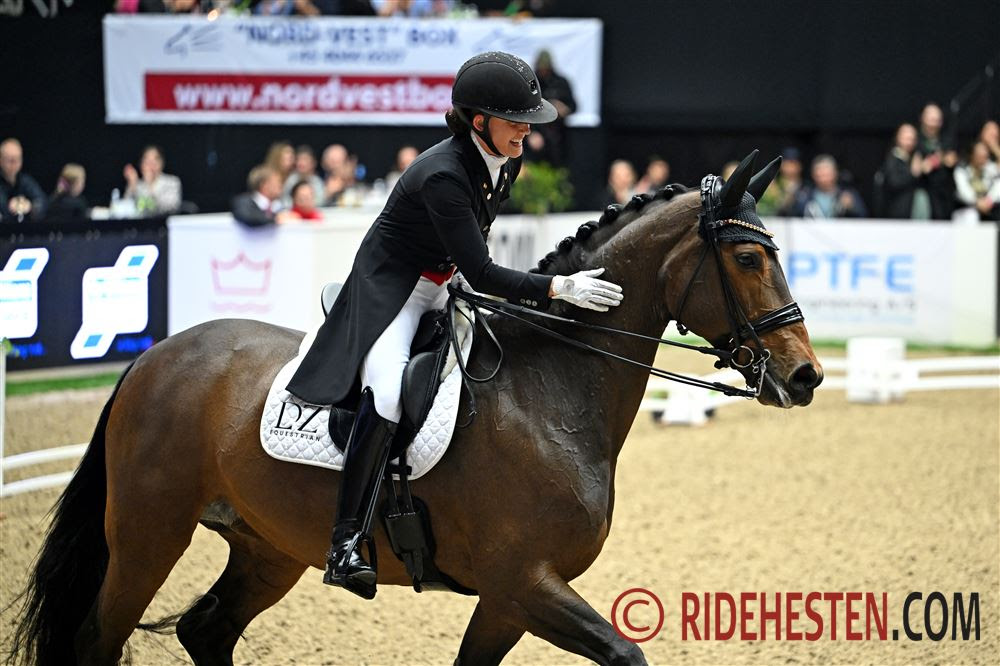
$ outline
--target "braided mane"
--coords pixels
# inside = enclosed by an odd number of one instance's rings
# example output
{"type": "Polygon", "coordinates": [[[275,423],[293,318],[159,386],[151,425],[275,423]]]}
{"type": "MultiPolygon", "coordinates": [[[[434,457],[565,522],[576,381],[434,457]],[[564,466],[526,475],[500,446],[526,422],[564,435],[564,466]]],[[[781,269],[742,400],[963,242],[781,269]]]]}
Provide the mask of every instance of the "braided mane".
{"type": "Polygon", "coordinates": [[[635,194],[625,206],[617,204],[608,205],[599,220],[586,222],[578,228],[575,236],[568,236],[559,242],[554,251],[550,252],[538,262],[538,266],[529,272],[544,274],[570,274],[580,269],[582,259],[586,251],[602,245],[630,223],[639,217],[648,204],[655,201],[668,201],[679,195],[687,192],[688,188],[679,184],[670,184],[653,193],[635,194]]]}

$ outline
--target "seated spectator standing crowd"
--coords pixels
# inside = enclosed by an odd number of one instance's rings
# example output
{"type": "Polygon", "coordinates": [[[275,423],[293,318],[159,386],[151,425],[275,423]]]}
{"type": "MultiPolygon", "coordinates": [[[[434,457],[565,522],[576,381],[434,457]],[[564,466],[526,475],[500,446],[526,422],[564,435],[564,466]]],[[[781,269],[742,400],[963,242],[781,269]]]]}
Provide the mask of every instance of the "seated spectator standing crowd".
{"type": "Polygon", "coordinates": [[[0,209],[2,209],[2,222],[18,222],[28,219],[42,219],[48,199],[36,180],[22,171],[23,161],[23,153],[21,144],[17,139],[9,138],[0,143],[0,195],[0,209]]]}
{"type": "Polygon", "coordinates": [[[139,171],[131,164],[126,164],[122,172],[127,184],[124,196],[134,202],[136,212],[140,215],[169,214],[180,210],[182,199],[182,188],[180,179],[176,176],[164,173],[164,158],[162,150],[158,146],[149,145],[142,151],[139,171]]]}
{"type": "Polygon", "coordinates": [[[920,116],[919,127],[904,122],[897,129],[892,147],[876,177],[876,191],[882,202],[881,216],[897,219],[928,219],[966,221],[1000,221],[1000,174],[997,169],[1000,158],[1000,128],[995,121],[987,121],[982,127],[978,137],[961,156],[943,132],[944,118],[940,107],[932,103],[925,106],[920,116]]]}
{"type": "MultiPolygon", "coordinates": [[[[759,201],[757,208],[762,215],[818,219],[877,217],[881,218],[967,221],[1000,221],[1000,125],[994,120],[986,121],[974,142],[961,154],[954,148],[954,133],[945,133],[944,115],[938,105],[931,103],[922,108],[918,124],[904,123],[897,128],[892,145],[875,177],[874,206],[870,208],[853,185],[851,175],[840,170],[835,156],[828,154],[817,155],[810,164],[808,181],[803,179],[802,152],[796,147],[783,148],[780,172],[759,201]]],[[[600,209],[610,204],[625,204],[633,195],[652,191],[663,186],[669,178],[670,168],[666,161],[654,155],[649,158],[645,174],[638,181],[632,163],[624,159],[616,159],[610,163],[606,188],[593,204],[600,209]]],[[[721,167],[720,174],[725,179],[737,165],[735,161],[721,167]]]]}
{"type": "Polygon", "coordinates": [[[858,192],[853,188],[840,182],[837,162],[831,155],[823,154],[813,159],[811,167],[812,183],[800,188],[796,193],[791,212],[792,217],[815,218],[862,218],[868,216],[868,211],[858,192]]]}
{"type": "Polygon", "coordinates": [[[247,192],[235,196],[232,201],[232,214],[238,222],[250,227],[261,227],[284,223],[293,219],[289,211],[282,210],[281,197],[283,184],[280,173],[267,163],[252,168],[247,179],[247,192]]]}
{"type": "Polygon", "coordinates": [[[89,211],[86,200],[81,196],[85,186],[86,174],[85,169],[79,164],[70,163],[64,166],[58,179],[56,188],[50,200],[46,215],[46,219],[74,221],[82,221],[88,217],[89,211]]]}

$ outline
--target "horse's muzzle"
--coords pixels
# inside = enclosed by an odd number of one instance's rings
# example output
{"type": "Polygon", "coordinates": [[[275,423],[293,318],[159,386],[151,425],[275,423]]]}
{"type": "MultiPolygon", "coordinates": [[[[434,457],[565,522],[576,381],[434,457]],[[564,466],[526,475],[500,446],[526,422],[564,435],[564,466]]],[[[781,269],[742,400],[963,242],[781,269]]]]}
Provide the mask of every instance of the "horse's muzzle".
{"type": "Polygon", "coordinates": [[[794,405],[803,406],[807,405],[812,401],[814,390],[822,383],[823,377],[822,368],[807,361],[797,367],[785,381],[788,391],[788,396],[794,405]]]}

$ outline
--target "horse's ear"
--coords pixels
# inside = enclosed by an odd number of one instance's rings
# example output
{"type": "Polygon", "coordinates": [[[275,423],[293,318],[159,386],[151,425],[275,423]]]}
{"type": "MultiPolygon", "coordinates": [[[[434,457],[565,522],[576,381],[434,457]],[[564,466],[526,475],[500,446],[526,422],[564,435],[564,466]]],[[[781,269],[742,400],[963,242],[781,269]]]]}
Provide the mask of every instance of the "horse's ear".
{"type": "Polygon", "coordinates": [[[720,199],[723,206],[728,207],[733,207],[739,204],[746,189],[753,172],[754,163],[759,152],[760,151],[756,149],[742,161],[725,184],[720,194],[720,199]]]}
{"type": "Polygon", "coordinates": [[[755,201],[759,202],[763,194],[774,178],[780,167],[782,157],[778,156],[751,179],[747,187],[746,191],[754,197],[755,201]]]}

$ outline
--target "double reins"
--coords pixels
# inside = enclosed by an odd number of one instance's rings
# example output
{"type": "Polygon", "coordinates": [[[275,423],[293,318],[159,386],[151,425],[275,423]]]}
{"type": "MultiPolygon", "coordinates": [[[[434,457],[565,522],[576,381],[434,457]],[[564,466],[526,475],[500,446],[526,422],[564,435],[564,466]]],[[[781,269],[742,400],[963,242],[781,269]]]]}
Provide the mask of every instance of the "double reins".
{"type": "MultiPolygon", "coordinates": [[[[720,361],[728,364],[733,362],[733,353],[729,350],[693,345],[610,327],[587,323],[553,314],[533,310],[465,291],[449,284],[449,291],[455,299],[466,301],[475,309],[482,309],[519,322],[536,331],[574,347],[602,355],[646,370],[655,376],[700,388],[720,391],[727,395],[753,397],[757,395],[720,382],[712,382],[663,369],[594,346],[531,320],[522,315],[553,321],[587,330],[636,338],[685,349],[717,357],[720,361]]],[[[499,362],[487,377],[473,377],[463,366],[462,371],[468,379],[475,382],[484,382],[494,378],[499,368],[499,362]]],[[[486,319],[481,317],[477,320],[483,324],[494,345],[501,348],[486,319]]],[[[450,305],[453,319],[455,306],[454,298],[450,305]]]]}

